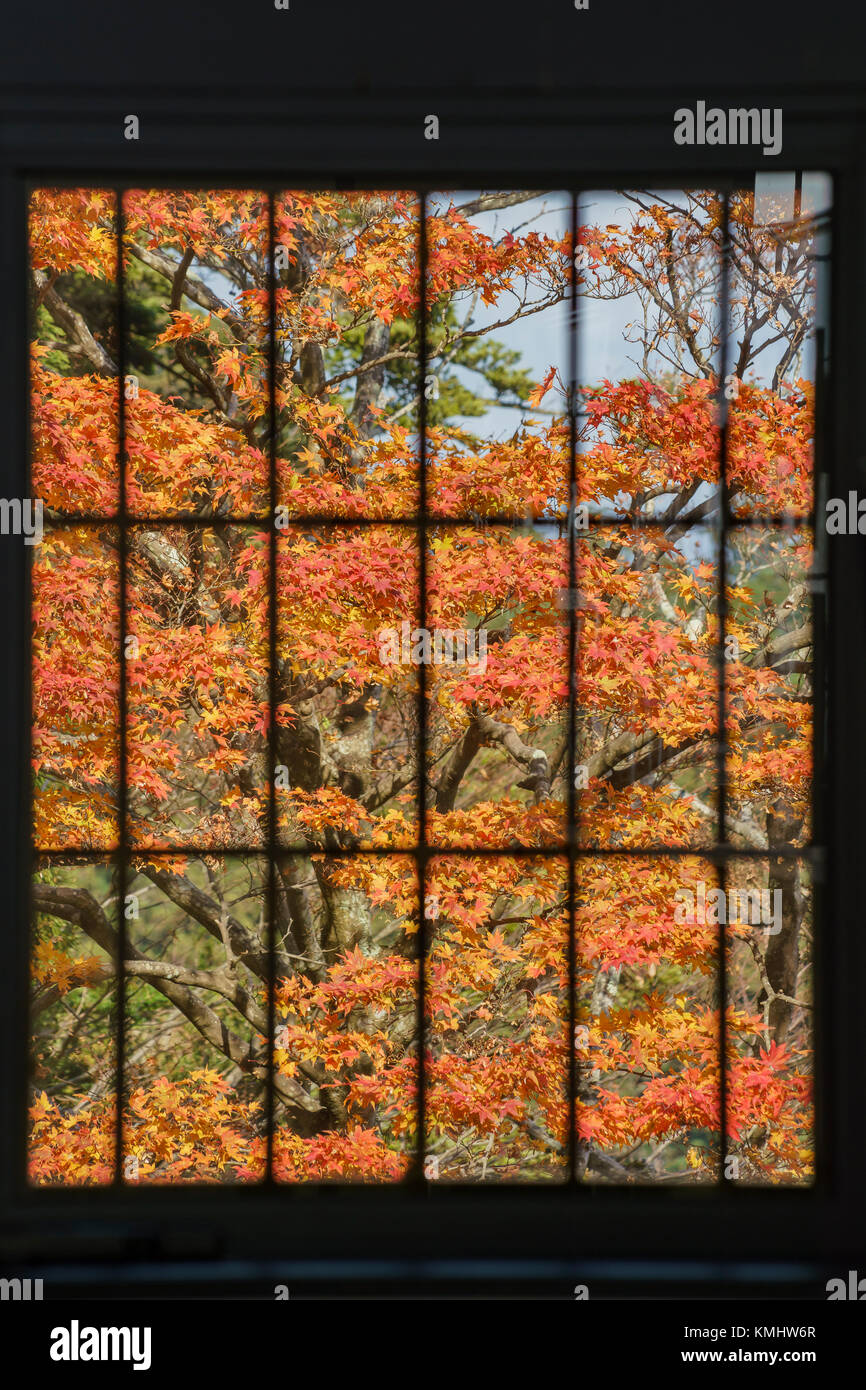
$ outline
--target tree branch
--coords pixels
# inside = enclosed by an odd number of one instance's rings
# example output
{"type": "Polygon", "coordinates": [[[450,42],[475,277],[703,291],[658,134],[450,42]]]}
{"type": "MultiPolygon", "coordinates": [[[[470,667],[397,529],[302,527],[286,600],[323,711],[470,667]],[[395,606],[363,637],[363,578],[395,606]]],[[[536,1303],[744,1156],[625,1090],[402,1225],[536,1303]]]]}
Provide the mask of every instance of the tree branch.
{"type": "Polygon", "coordinates": [[[54,319],[63,330],[76,349],[82,353],[91,364],[96,372],[102,375],[117,376],[118,366],[93,336],[82,315],[67,304],[52,286],[45,271],[33,270],[31,274],[32,283],[54,319]]]}

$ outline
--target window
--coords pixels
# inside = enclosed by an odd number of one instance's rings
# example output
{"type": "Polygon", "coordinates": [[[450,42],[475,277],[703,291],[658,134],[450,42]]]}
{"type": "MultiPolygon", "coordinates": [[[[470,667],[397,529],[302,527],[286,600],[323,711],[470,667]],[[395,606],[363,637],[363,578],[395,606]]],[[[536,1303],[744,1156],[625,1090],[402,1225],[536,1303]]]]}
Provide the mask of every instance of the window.
{"type": "Polygon", "coordinates": [[[816,529],[816,429],[828,359],[829,179],[807,172],[740,185],[567,192],[308,191],[277,188],[36,186],[30,199],[32,497],[44,505],[32,561],[34,716],[30,1182],[38,1187],[277,1186],[330,1183],[657,1187],[809,1186],[815,1173],[812,1098],[814,886],[822,862],[812,757],[822,758],[823,529],[816,529]]]}

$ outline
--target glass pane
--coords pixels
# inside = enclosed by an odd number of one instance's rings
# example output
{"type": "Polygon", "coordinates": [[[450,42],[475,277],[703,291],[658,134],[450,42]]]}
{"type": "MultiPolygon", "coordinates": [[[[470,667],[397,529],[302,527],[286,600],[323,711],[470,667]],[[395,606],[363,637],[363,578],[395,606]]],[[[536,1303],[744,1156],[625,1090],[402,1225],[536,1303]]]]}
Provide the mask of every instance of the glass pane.
{"type": "Polygon", "coordinates": [[[279,536],[277,582],[278,595],[277,750],[276,791],[281,844],[287,847],[403,848],[417,841],[418,676],[410,642],[418,611],[418,536],[414,527],[326,527],[310,532],[292,528],[279,536]]]}
{"type": "Polygon", "coordinates": [[[719,1180],[720,1118],[719,1078],[721,1049],[718,990],[720,928],[714,912],[718,880],[711,862],[689,857],[594,856],[581,859],[577,869],[576,953],[577,983],[575,1046],[578,1066],[577,1109],[577,1177],[591,1182],[704,1183],[719,1180]]]}
{"type": "Polygon", "coordinates": [[[371,191],[312,193],[290,191],[278,195],[275,206],[275,257],[277,329],[277,457],[279,500],[291,516],[398,518],[416,515],[418,508],[418,338],[420,206],[417,196],[407,192],[371,191]]]}
{"type": "Polygon", "coordinates": [[[432,805],[428,820],[428,842],[440,846],[561,845],[565,840],[568,766],[568,617],[565,599],[568,583],[567,545],[555,524],[518,529],[495,526],[434,528],[428,535],[426,645],[418,644],[427,665],[428,728],[427,753],[432,805]]]}
{"type": "Polygon", "coordinates": [[[29,201],[29,234],[31,301],[31,495],[43,504],[47,517],[62,515],[114,516],[119,500],[118,422],[117,225],[115,196],[105,189],[35,189],[29,201]]]}
{"type": "Polygon", "coordinates": [[[483,191],[432,194],[427,202],[427,362],[425,384],[427,420],[428,504],[431,514],[456,518],[548,516],[564,512],[570,471],[571,432],[566,411],[571,369],[569,326],[571,290],[571,194],[560,192],[483,191]]]}
{"type": "Polygon", "coordinates": [[[578,539],[577,576],[578,737],[576,771],[581,844],[596,848],[706,845],[717,837],[717,755],[718,706],[717,543],[708,529],[648,526],[641,530],[597,525],[578,539]]]}
{"type": "Polygon", "coordinates": [[[130,513],[149,517],[191,512],[202,517],[261,514],[268,509],[268,209],[265,195],[253,191],[134,189],[124,195],[124,280],[128,375],[126,385],[127,505],[130,513]]]}
{"type": "Polygon", "coordinates": [[[589,193],[579,200],[577,264],[579,421],[578,450],[579,498],[590,514],[611,519],[625,515],[667,523],[705,521],[718,514],[720,467],[716,394],[720,361],[721,321],[721,198],[709,191],[637,191],[589,193]]]}
{"type": "Polygon", "coordinates": [[[195,526],[132,527],[129,531],[127,668],[128,717],[129,837],[134,846],[198,845],[213,848],[253,848],[265,844],[267,803],[268,631],[268,536],[249,527],[226,525],[215,528],[195,526]]]}
{"type": "Polygon", "coordinates": [[[416,869],[411,857],[380,855],[338,858],[286,856],[278,862],[278,928],[282,942],[276,990],[275,1068],[278,1105],[274,1152],[274,1176],[285,1182],[363,1181],[379,1183],[397,1181],[406,1176],[417,1148],[418,983],[417,942],[420,909],[416,869]]]}
{"type": "Polygon", "coordinates": [[[263,859],[210,856],[206,859],[140,860],[129,881],[124,910],[127,921],[125,1098],[122,1177],[128,1184],[196,1182],[229,1183],[258,1181],[265,1175],[259,1136],[264,1122],[267,1070],[268,994],[267,864],[263,859]]]}
{"type": "Polygon", "coordinates": [[[28,1171],[32,1184],[65,1186],[104,1185],[114,1180],[116,1144],[117,991],[116,974],[118,911],[116,870],[109,860],[76,861],[69,855],[61,865],[40,858],[31,885],[30,1112],[28,1171]]]}
{"type": "Polygon", "coordinates": [[[426,1147],[424,1174],[429,1181],[487,1182],[538,1182],[567,1180],[568,1079],[567,864],[563,858],[436,856],[429,864],[425,888],[425,929],[428,934],[427,982],[426,1147]]]}
{"type": "Polygon", "coordinates": [[[814,1171],[814,1119],[812,1110],[814,889],[808,862],[790,854],[728,864],[728,983],[729,1005],[728,1088],[728,1149],[724,1168],[727,1179],[749,1185],[810,1185],[814,1171]]]}
{"type": "Polygon", "coordinates": [[[32,689],[33,835],[39,849],[111,849],[118,842],[119,706],[120,655],[118,534],[115,526],[52,527],[32,553],[32,689]]]}
{"type": "Polygon", "coordinates": [[[810,531],[747,526],[738,529],[728,536],[728,603],[726,681],[729,756],[727,806],[732,842],[755,850],[774,845],[803,847],[811,834],[813,665],[814,641],[810,579],[813,552],[810,531]]]}
{"type": "Polygon", "coordinates": [[[729,221],[731,266],[727,396],[729,400],[728,471],[732,510],[742,516],[791,513],[807,516],[813,508],[816,390],[829,362],[829,274],[831,182],[826,174],[789,172],[756,175],[754,190],[741,190],[731,198],[729,221]]]}

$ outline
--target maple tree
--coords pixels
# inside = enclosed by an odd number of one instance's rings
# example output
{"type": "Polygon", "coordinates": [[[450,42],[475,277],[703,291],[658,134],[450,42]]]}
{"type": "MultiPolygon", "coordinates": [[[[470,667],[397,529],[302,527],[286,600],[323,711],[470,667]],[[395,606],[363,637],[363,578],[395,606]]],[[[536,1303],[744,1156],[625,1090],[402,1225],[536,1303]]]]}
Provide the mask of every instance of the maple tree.
{"type": "Polygon", "coordinates": [[[679,921],[678,891],[717,883],[716,861],[700,857],[718,840],[720,718],[727,742],[724,806],[729,841],[754,853],[727,864],[727,885],[781,893],[782,927],[772,936],[737,918],[727,924],[726,1134],[743,1181],[800,1182],[811,1175],[811,894],[806,853],[811,792],[810,531],[814,406],[808,351],[814,318],[813,218],[759,225],[751,192],[730,200],[731,305],[720,305],[723,201],[714,193],[624,194],[615,223],[582,219],[575,247],[567,215],[533,193],[429,200],[425,287],[419,283],[419,201],[413,193],[284,193],[273,201],[275,342],[271,343],[267,200],[253,191],[127,191],[122,216],[126,311],[125,470],[119,466],[116,206],[100,189],[41,190],[31,203],[33,496],[45,500],[46,536],[33,557],[34,873],[32,1180],[45,1183],[106,1183],[114,1170],[118,920],[126,921],[124,1177],[137,1181],[256,1181],[265,1173],[269,1008],[273,1014],[274,1170],[278,1179],[396,1181],[418,1149],[417,1092],[423,1046],[428,1179],[563,1179],[571,1124],[582,1179],[715,1181],[720,1163],[719,923],[679,921]],[[594,524],[577,532],[573,589],[568,534],[572,439],[566,322],[575,265],[578,291],[604,334],[638,344],[641,358],[610,381],[580,363],[575,504],[594,524]],[[428,629],[487,633],[484,663],[412,663],[382,663],[381,632],[419,622],[422,587],[428,629]],[[725,708],[719,702],[720,398],[727,394],[726,474],[735,526],[726,541],[725,708]],[[574,806],[580,849],[574,883],[576,1111],[569,1119],[569,806],[574,806]],[[274,733],[276,861],[269,881],[270,735],[274,733]],[[543,368],[525,365],[526,325],[543,322],[543,368]],[[122,814],[131,860],[122,902],[114,862],[122,814]],[[421,751],[428,872],[417,880],[421,751]],[[417,961],[424,938],[426,1027],[419,1037],[417,961]],[[733,341],[727,393],[719,377],[726,321],[733,341]],[[606,317],[624,297],[638,306],[633,326],[606,317]],[[577,742],[569,756],[572,638],[577,742]],[[415,521],[424,495],[427,511],[423,563],[415,521]],[[275,544],[269,523],[271,456],[276,486],[275,544]],[[121,749],[121,649],[125,674],[126,741],[121,749]],[[424,480],[417,436],[427,398],[424,480]],[[277,662],[269,685],[271,597],[277,662]],[[790,526],[744,523],[789,512],[790,526]],[[427,317],[423,381],[418,319],[427,317]]]}

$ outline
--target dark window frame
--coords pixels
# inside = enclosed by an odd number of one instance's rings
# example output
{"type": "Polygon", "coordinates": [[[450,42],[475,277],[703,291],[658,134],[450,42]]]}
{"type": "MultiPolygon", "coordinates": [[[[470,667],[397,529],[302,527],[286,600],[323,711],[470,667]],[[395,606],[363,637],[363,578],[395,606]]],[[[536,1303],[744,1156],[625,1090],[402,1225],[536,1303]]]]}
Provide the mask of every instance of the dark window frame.
{"type": "MultiPolygon", "coordinates": [[[[29,804],[28,652],[26,556],[8,540],[0,548],[5,648],[16,655],[17,679],[0,688],[0,737],[9,775],[3,784],[0,847],[3,881],[16,888],[0,947],[2,1096],[0,1220],[7,1239],[31,1259],[191,1252],[301,1261],[381,1259],[393,1262],[494,1258],[570,1269],[583,1260],[642,1259],[786,1261],[810,1266],[863,1249],[866,1209],[858,1158],[866,1148],[866,1124],[859,1098],[859,1058],[865,1054],[864,1019],[853,984],[866,978],[854,865],[859,851],[858,792],[866,767],[859,731],[858,687],[866,683],[866,644],[853,643],[840,596],[864,594],[866,559],[856,537],[839,538],[828,549],[830,600],[825,624],[829,738],[825,764],[827,817],[813,834],[828,847],[825,878],[814,894],[824,928],[816,945],[816,1070],[818,1179],[808,1189],[667,1187],[485,1188],[437,1185],[380,1187],[141,1188],[134,1191],[30,1189],[20,1183],[26,1090],[29,864],[29,827],[20,810],[29,804]]],[[[339,153],[355,114],[322,111],[302,160],[286,161],[279,130],[237,109],[226,146],[206,130],[185,131],[177,156],[170,109],[151,97],[156,136],[118,168],[119,116],[99,114],[100,134],[93,138],[93,117],[79,111],[62,129],[14,119],[2,174],[2,271],[11,312],[0,350],[11,445],[3,461],[3,496],[26,496],[27,305],[24,275],[27,188],[60,184],[322,187],[313,170],[339,167],[349,175],[340,186],[439,188],[507,182],[511,187],[738,186],[771,162],[732,160],[730,151],[705,151],[702,165],[672,144],[671,103],[636,101],[630,112],[597,111],[581,120],[578,108],[525,116],[517,99],[495,146],[516,155],[488,157],[493,120],[467,101],[450,103],[463,140],[459,155],[424,150],[412,168],[404,157],[398,175],[387,149],[404,147],[407,122],[421,119],[390,106],[367,113],[360,135],[339,153]],[[655,133],[643,158],[633,156],[631,130],[642,117],[655,133]],[[533,151],[544,144],[544,158],[533,168],[533,151]]],[[[857,389],[866,369],[866,346],[856,326],[866,320],[866,285],[860,252],[866,209],[866,164],[851,115],[814,111],[806,100],[787,117],[783,166],[827,170],[834,178],[831,340],[833,369],[826,390],[821,461],[829,497],[866,489],[866,462],[858,453],[857,389]]],[[[718,105],[744,104],[740,97],[718,97],[718,105]]]]}

